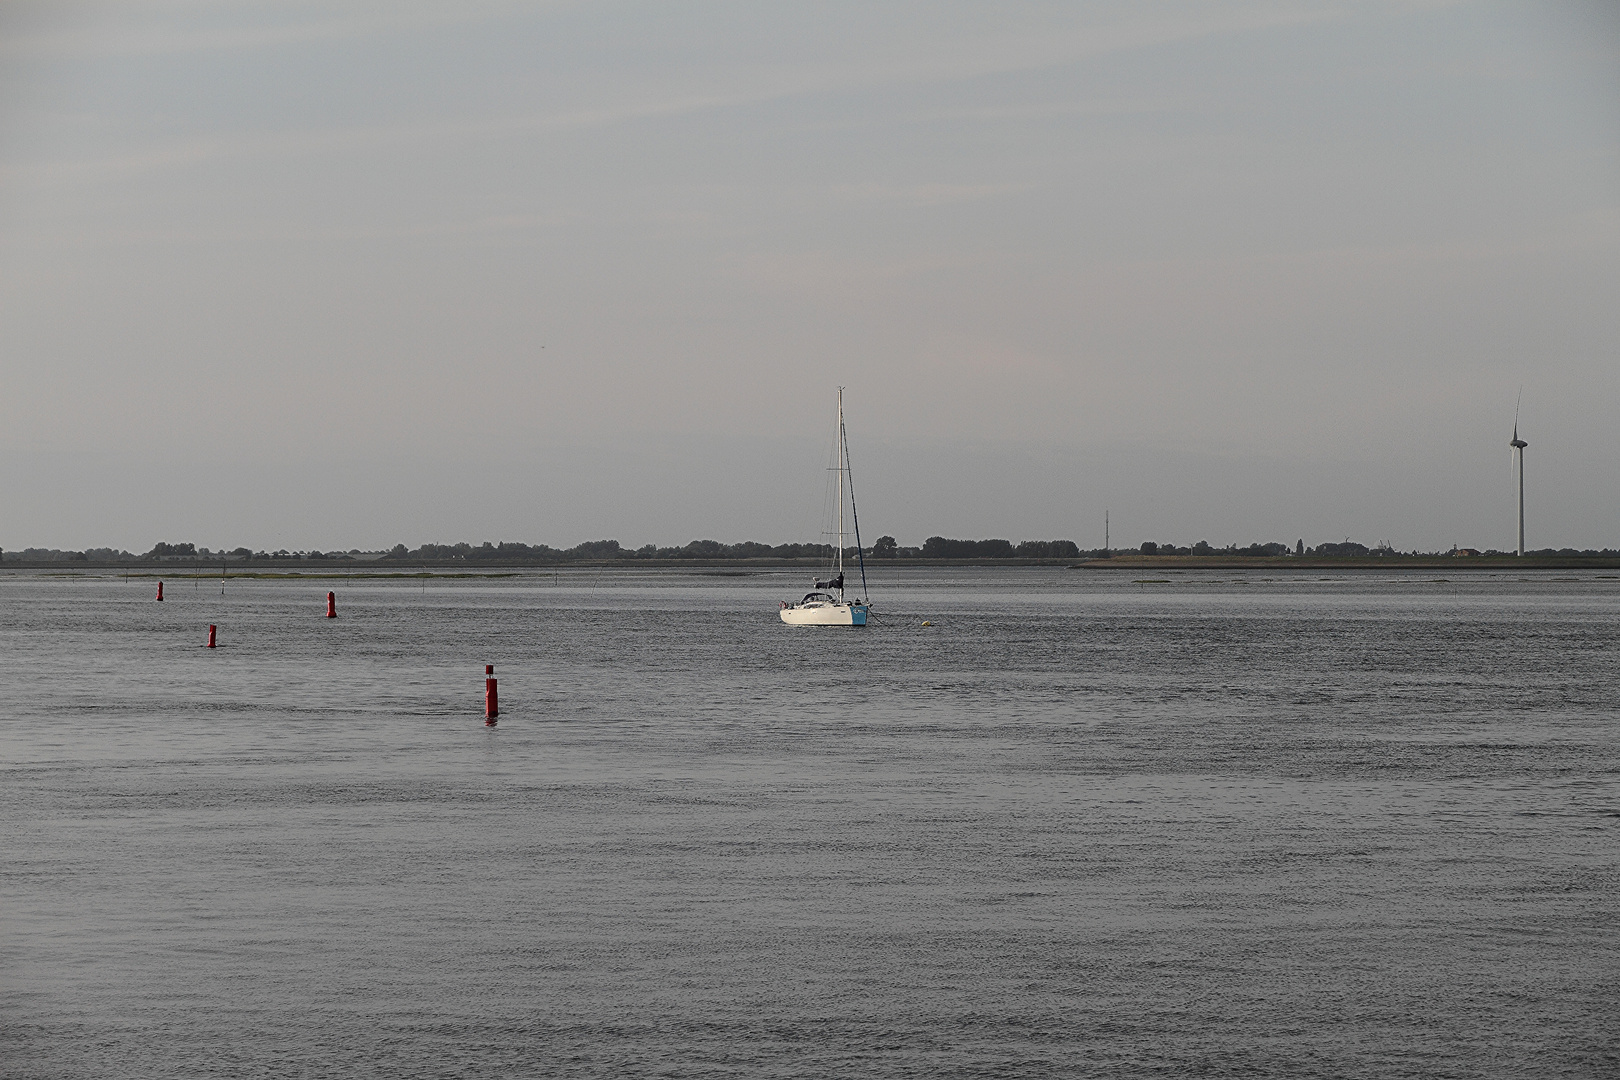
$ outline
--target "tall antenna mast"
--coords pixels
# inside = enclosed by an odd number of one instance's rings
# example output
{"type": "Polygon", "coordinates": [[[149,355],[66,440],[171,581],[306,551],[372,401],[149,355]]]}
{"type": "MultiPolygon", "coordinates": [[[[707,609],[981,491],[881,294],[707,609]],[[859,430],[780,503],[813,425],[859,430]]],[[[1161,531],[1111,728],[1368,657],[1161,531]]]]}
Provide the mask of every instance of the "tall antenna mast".
{"type": "Polygon", "coordinates": [[[1518,459],[1518,507],[1517,530],[1517,556],[1522,557],[1525,551],[1524,481],[1524,450],[1528,443],[1519,438],[1517,427],[1520,403],[1522,402],[1522,386],[1519,395],[1519,399],[1516,403],[1513,436],[1510,446],[1518,459]]]}

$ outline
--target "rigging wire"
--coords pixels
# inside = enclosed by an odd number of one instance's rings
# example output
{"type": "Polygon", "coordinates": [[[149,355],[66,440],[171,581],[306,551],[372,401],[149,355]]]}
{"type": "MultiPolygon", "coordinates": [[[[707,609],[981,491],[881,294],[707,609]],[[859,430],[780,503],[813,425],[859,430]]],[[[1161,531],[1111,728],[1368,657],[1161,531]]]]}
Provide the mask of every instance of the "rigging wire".
{"type": "Polygon", "coordinates": [[[848,476],[851,510],[862,582],[862,600],[870,599],[864,564],[864,551],[861,544],[853,480],[853,472],[849,454],[846,432],[841,413],[840,416],[840,436],[843,452],[843,464],[848,476]]]}

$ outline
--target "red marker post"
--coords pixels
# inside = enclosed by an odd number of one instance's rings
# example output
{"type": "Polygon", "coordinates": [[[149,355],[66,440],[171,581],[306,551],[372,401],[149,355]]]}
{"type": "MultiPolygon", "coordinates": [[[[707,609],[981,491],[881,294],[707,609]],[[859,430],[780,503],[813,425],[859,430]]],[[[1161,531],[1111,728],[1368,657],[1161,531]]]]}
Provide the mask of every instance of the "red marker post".
{"type": "Polygon", "coordinates": [[[494,676],[494,665],[486,665],[485,669],[486,677],[486,726],[495,726],[499,713],[497,681],[494,676]]]}
{"type": "Polygon", "coordinates": [[[329,591],[327,598],[327,607],[326,618],[336,618],[335,601],[335,592],[329,591]]]}
{"type": "Polygon", "coordinates": [[[206,647],[210,649],[216,648],[216,635],[217,627],[214,623],[209,625],[208,641],[206,647]]]}
{"type": "Polygon", "coordinates": [[[158,581],[157,588],[156,600],[161,603],[164,600],[163,591],[163,581],[158,581]]]}

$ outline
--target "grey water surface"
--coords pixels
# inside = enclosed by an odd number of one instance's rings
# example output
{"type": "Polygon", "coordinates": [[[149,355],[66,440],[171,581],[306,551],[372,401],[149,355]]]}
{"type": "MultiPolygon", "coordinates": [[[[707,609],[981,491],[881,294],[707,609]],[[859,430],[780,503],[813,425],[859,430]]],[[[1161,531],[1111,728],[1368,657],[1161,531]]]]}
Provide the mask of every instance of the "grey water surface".
{"type": "Polygon", "coordinates": [[[874,571],[877,623],[863,630],[782,626],[776,602],[804,591],[804,574],[563,571],[421,582],[387,579],[171,581],[160,605],[151,579],[9,573],[0,582],[0,1073],[11,1076],[967,1076],[1591,1077],[1620,1075],[1620,581],[1594,573],[1425,575],[1223,572],[1133,575],[1059,568],[874,571]],[[505,712],[493,730],[482,719],[483,664],[495,663],[505,712]],[[326,589],[337,590],[339,619],[323,619],[326,589]]]}

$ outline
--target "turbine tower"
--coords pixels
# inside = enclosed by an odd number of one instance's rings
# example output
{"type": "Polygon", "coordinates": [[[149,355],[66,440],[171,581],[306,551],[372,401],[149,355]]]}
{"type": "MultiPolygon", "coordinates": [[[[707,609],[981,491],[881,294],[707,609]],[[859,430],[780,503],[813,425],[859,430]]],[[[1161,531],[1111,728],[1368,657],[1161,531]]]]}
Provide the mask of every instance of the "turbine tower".
{"type": "Polygon", "coordinates": [[[1510,443],[1511,451],[1518,458],[1518,514],[1517,555],[1522,557],[1525,551],[1524,528],[1524,450],[1528,443],[1519,438],[1517,429],[1518,409],[1517,404],[1512,439],[1510,443]]]}

